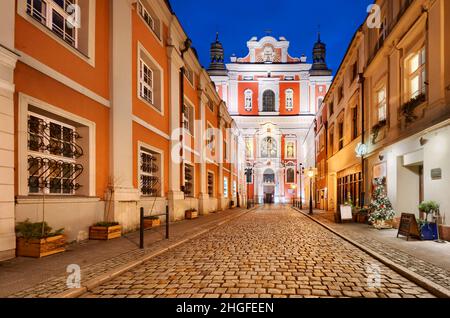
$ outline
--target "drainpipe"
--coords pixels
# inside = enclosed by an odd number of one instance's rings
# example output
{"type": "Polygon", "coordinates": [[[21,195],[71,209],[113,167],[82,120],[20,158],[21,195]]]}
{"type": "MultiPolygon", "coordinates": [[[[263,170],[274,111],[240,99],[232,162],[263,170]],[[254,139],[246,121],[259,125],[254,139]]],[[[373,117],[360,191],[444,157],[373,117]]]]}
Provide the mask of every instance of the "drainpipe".
{"type": "MultiPolygon", "coordinates": [[[[364,144],[365,142],[365,90],[364,85],[365,81],[364,74],[360,72],[359,77],[360,88],[361,100],[361,143],[364,144]]],[[[365,159],[363,154],[361,157],[361,163],[362,171],[361,175],[362,177],[362,181],[361,179],[362,185],[360,203],[361,207],[364,207],[365,203],[365,159]]]]}
{"type": "MultiPolygon", "coordinates": [[[[184,109],[184,81],[185,69],[183,65],[180,69],[180,80],[179,78],[180,84],[180,127],[184,129],[184,121],[183,117],[184,109]]],[[[181,147],[180,152],[181,161],[180,170],[180,175],[182,179],[181,182],[181,191],[185,193],[185,188],[184,165],[184,158],[183,160],[184,154],[184,132],[180,136],[180,143],[181,147]]],[[[184,54],[190,49],[192,45],[192,41],[188,38],[184,41],[184,49],[181,50],[181,58],[184,62],[184,54]]]]}

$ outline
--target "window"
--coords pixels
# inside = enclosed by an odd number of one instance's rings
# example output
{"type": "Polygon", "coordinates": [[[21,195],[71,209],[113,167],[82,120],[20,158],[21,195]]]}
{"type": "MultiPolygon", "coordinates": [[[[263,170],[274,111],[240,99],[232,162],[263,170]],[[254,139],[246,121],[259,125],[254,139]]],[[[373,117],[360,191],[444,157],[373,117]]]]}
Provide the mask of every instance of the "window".
{"type": "Polygon", "coordinates": [[[185,76],[188,80],[191,85],[194,85],[194,74],[192,70],[187,66],[185,66],[184,69],[184,74],[185,76]]]}
{"type": "Polygon", "coordinates": [[[164,115],[164,78],[163,80],[164,73],[162,68],[141,43],[138,43],[137,70],[137,95],[140,100],[153,108],[162,115],[164,115]]]}
{"type": "Polygon", "coordinates": [[[214,112],[214,105],[213,101],[209,98],[208,99],[207,105],[210,111],[213,112],[214,112]]]}
{"type": "Polygon", "coordinates": [[[184,185],[184,192],[186,197],[194,197],[194,168],[193,166],[189,164],[185,164],[184,175],[185,182],[184,185]]]}
{"type": "Polygon", "coordinates": [[[356,80],[358,76],[358,65],[356,61],[352,66],[352,82],[356,80]]]}
{"type": "Polygon", "coordinates": [[[424,47],[416,53],[408,60],[408,73],[409,95],[410,99],[416,98],[418,96],[426,93],[426,69],[425,65],[426,61],[426,52],[424,47]]]}
{"type": "Polygon", "coordinates": [[[383,17],[379,28],[378,29],[378,37],[376,45],[376,50],[379,50],[383,45],[386,38],[388,34],[387,22],[387,18],[385,17],[383,17]]]}
{"type": "Polygon", "coordinates": [[[31,112],[28,112],[28,194],[74,195],[81,186],[76,180],[80,177],[84,170],[83,166],[76,161],[84,155],[83,150],[77,142],[81,137],[77,132],[75,127],[31,112]]]}
{"type": "Polygon", "coordinates": [[[144,99],[146,101],[153,105],[154,104],[153,91],[153,82],[154,84],[153,75],[153,71],[147,65],[143,60],[140,60],[139,87],[140,97],[144,99]]]}
{"type": "Polygon", "coordinates": [[[224,189],[223,193],[225,198],[228,198],[229,194],[228,185],[228,178],[226,177],[224,177],[223,183],[224,189]]]}
{"type": "Polygon", "coordinates": [[[75,7],[73,6],[78,4],[76,0],[27,0],[27,6],[26,10],[27,14],[40,23],[45,26],[71,46],[76,48],[78,47],[77,34],[77,28],[75,19],[73,18],[75,7]]]}
{"type": "Polygon", "coordinates": [[[207,147],[211,152],[213,156],[215,152],[215,131],[212,125],[208,123],[206,135],[207,137],[207,147]]]}
{"type": "Polygon", "coordinates": [[[339,104],[344,96],[343,86],[341,86],[340,88],[339,86],[338,93],[338,102],[339,104]]]}
{"type": "Polygon", "coordinates": [[[357,106],[352,109],[352,140],[356,139],[358,136],[358,110],[357,106]]]}
{"type": "Polygon", "coordinates": [[[331,117],[334,113],[334,102],[330,102],[329,107],[330,115],[331,117]]]}
{"type": "Polygon", "coordinates": [[[286,182],[287,184],[291,184],[295,183],[295,169],[291,167],[286,169],[286,182]]]}
{"type": "Polygon", "coordinates": [[[331,128],[330,128],[329,145],[329,151],[332,156],[334,153],[334,127],[333,127],[331,128]]]}
{"type": "Polygon", "coordinates": [[[382,88],[376,92],[377,103],[378,121],[380,122],[386,120],[387,116],[386,115],[386,110],[387,106],[386,99],[386,90],[384,86],[383,88],[382,88]]]}
{"type": "Polygon", "coordinates": [[[140,149],[139,163],[140,171],[140,191],[143,196],[148,196],[152,197],[161,196],[161,189],[162,185],[161,180],[161,155],[158,153],[142,147],[140,149]]]}
{"type": "Polygon", "coordinates": [[[237,197],[237,184],[235,180],[233,182],[232,195],[233,197],[237,197]]]}
{"type": "Polygon", "coordinates": [[[228,145],[226,141],[224,139],[223,144],[223,159],[226,164],[228,161],[228,155],[227,151],[228,149],[228,145]]]}
{"type": "Polygon", "coordinates": [[[271,90],[266,90],[263,94],[263,112],[275,112],[275,93],[271,90]]]}
{"type": "Polygon", "coordinates": [[[349,175],[338,178],[337,185],[337,196],[338,196],[337,200],[338,206],[348,201],[349,197],[353,202],[355,206],[360,206],[361,202],[362,194],[362,185],[363,181],[361,172],[349,175]]]}
{"type": "Polygon", "coordinates": [[[138,1],[137,8],[138,8],[138,12],[140,16],[144,21],[146,24],[153,32],[159,40],[161,39],[160,24],[160,22],[147,4],[142,1],[138,1]]]}
{"type": "Polygon", "coordinates": [[[249,90],[246,90],[244,94],[245,96],[245,111],[252,111],[253,105],[253,94],[252,90],[248,89],[249,90]]]}
{"type": "Polygon", "coordinates": [[[208,181],[208,193],[209,197],[213,197],[214,195],[214,174],[212,172],[208,172],[207,183],[208,181]]]}
{"type": "Polygon", "coordinates": [[[344,147],[344,123],[342,122],[338,124],[339,141],[339,150],[343,149],[344,147]]]}
{"type": "Polygon", "coordinates": [[[246,183],[248,184],[252,184],[253,182],[253,170],[251,168],[247,168],[245,169],[246,173],[245,171],[246,179],[246,183]]]}
{"type": "Polygon", "coordinates": [[[294,105],[294,93],[292,89],[287,89],[285,95],[286,93],[286,110],[289,111],[293,111],[294,105]]]}
{"type": "Polygon", "coordinates": [[[194,108],[186,103],[185,102],[183,109],[183,117],[184,127],[193,137],[194,133],[194,108]]]}

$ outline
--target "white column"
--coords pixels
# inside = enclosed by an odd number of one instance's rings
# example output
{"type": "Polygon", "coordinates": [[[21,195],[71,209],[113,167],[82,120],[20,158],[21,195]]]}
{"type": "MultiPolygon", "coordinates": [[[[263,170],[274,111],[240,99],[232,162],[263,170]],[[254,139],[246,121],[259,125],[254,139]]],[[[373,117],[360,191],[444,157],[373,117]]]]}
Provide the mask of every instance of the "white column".
{"type": "Polygon", "coordinates": [[[307,80],[303,79],[301,79],[300,84],[300,110],[302,114],[307,113],[309,113],[310,109],[310,98],[309,85],[307,80]]]}
{"type": "Polygon", "coordinates": [[[132,83],[132,29],[131,4],[127,1],[111,1],[112,11],[112,31],[111,92],[112,101],[111,112],[111,169],[110,192],[106,195],[112,204],[112,210],[106,212],[105,218],[109,221],[116,221],[121,223],[125,231],[132,229],[139,223],[139,217],[136,207],[136,203],[139,199],[139,191],[133,187],[133,150],[132,121],[132,96],[133,92],[132,83]]]}
{"type": "Polygon", "coordinates": [[[15,89],[14,84],[14,71],[18,56],[13,53],[14,49],[14,34],[15,0],[5,0],[0,2],[0,261],[15,257],[15,215],[14,174],[14,93],[15,89]]]}
{"type": "MultiPolygon", "coordinates": [[[[209,213],[209,195],[207,189],[207,180],[206,157],[206,143],[204,142],[205,138],[206,120],[206,114],[205,108],[208,101],[202,89],[199,92],[198,96],[200,108],[200,118],[199,129],[197,129],[197,139],[196,144],[197,150],[200,155],[200,183],[199,206],[199,212],[201,215],[205,215],[209,213]]],[[[201,87],[204,88],[203,83],[201,83],[201,87]]]]}
{"type": "Polygon", "coordinates": [[[229,92],[228,109],[231,115],[237,115],[239,111],[238,110],[238,88],[237,75],[235,74],[230,74],[230,81],[229,92]]]}

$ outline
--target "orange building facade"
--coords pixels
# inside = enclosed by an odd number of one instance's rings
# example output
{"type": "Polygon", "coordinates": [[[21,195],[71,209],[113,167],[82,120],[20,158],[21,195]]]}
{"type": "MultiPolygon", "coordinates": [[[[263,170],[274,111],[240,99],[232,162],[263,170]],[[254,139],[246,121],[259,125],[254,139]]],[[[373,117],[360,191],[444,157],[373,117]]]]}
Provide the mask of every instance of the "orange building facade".
{"type": "Polygon", "coordinates": [[[118,221],[126,232],[134,230],[139,226],[139,208],[144,207],[148,214],[161,214],[168,205],[171,220],[183,220],[186,210],[197,209],[202,215],[237,205],[239,171],[236,157],[238,136],[230,129],[236,126],[206,72],[199,63],[194,50],[169,4],[163,0],[114,1],[102,0],[7,0],[0,3],[0,207],[0,259],[12,258],[15,253],[15,223],[28,219],[33,222],[46,222],[53,228],[64,228],[69,241],[88,239],[88,227],[100,221],[118,221]]]}

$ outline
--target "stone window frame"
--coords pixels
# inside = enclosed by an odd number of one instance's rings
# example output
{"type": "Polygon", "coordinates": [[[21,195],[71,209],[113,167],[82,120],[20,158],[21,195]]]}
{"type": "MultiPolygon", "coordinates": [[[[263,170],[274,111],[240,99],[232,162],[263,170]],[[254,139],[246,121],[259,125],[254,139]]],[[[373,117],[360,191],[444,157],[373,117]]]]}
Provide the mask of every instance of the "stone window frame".
{"type": "Polygon", "coordinates": [[[159,193],[156,197],[163,197],[164,189],[164,151],[161,149],[150,145],[142,141],[138,141],[137,154],[137,168],[138,176],[137,174],[138,180],[138,186],[141,197],[154,197],[154,196],[142,194],[141,187],[141,178],[142,174],[141,167],[141,154],[143,151],[148,153],[148,152],[156,154],[159,158],[159,166],[158,164],[159,171],[157,172],[159,179],[160,186],[159,193]]]}
{"type": "Polygon", "coordinates": [[[253,110],[253,90],[249,89],[246,89],[244,92],[244,107],[245,111],[250,112],[253,110]]]}
{"type": "Polygon", "coordinates": [[[157,61],[148,51],[141,42],[138,41],[137,48],[137,56],[136,77],[137,79],[136,92],[138,99],[147,105],[153,110],[159,114],[159,115],[164,116],[165,112],[164,87],[164,69],[157,61]],[[153,85],[153,103],[151,103],[147,100],[141,96],[141,60],[152,71],[153,79],[152,83],[153,85]]]}
{"type": "Polygon", "coordinates": [[[286,111],[291,112],[294,110],[294,90],[291,88],[289,88],[285,90],[285,99],[286,111]]]}
{"type": "Polygon", "coordinates": [[[72,46],[59,36],[56,34],[46,25],[38,21],[27,13],[27,0],[17,0],[17,11],[18,15],[56,41],[71,52],[93,67],[95,67],[96,55],[95,57],[96,49],[96,0],[77,0],[77,4],[81,7],[81,28],[77,32],[77,47],[72,46]],[[89,27],[82,27],[87,24],[89,27]],[[87,3],[87,5],[83,5],[83,3],[87,3]]]}
{"type": "Polygon", "coordinates": [[[89,197],[96,197],[96,123],[87,119],[64,110],[56,106],[23,93],[19,93],[18,122],[18,196],[30,196],[28,189],[28,116],[30,108],[35,113],[77,127],[77,130],[82,134],[83,138],[80,143],[84,151],[84,155],[77,162],[83,164],[84,170],[79,179],[83,186],[76,194],[76,196],[89,197]]]}

